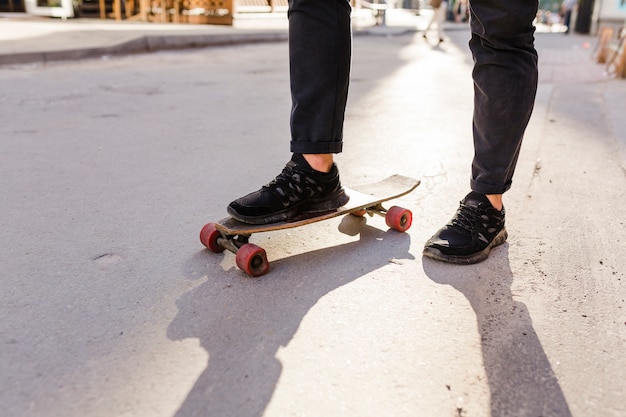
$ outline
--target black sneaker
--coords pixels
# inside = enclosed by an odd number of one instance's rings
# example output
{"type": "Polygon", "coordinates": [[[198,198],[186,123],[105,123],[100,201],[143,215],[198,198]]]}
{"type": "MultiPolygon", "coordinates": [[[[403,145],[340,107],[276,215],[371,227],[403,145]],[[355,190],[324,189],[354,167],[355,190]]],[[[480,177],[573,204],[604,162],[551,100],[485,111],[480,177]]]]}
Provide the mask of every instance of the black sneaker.
{"type": "Polygon", "coordinates": [[[460,206],[452,220],[442,228],[426,242],[423,252],[424,256],[441,261],[459,264],[472,264],[480,262],[487,258],[491,249],[505,242],[508,236],[505,227],[505,209],[499,211],[493,207],[485,195],[474,192],[470,192],[460,203],[460,206]]]}
{"type": "Polygon", "coordinates": [[[259,190],[234,201],[227,208],[228,213],[234,218],[242,222],[253,224],[267,224],[290,220],[301,216],[333,210],[346,204],[350,200],[340,184],[338,168],[334,163],[330,173],[322,173],[312,169],[302,155],[295,153],[281,173],[272,181],[259,190]]]}

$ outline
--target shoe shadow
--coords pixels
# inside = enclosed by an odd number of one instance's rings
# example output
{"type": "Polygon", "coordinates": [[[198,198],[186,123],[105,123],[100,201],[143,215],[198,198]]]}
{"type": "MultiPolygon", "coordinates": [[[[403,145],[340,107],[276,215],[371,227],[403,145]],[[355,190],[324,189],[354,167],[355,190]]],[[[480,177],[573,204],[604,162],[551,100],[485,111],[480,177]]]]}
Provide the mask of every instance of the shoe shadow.
{"type": "Polygon", "coordinates": [[[170,340],[197,338],[209,354],[208,367],[202,372],[175,416],[261,416],[269,403],[281,374],[282,366],[276,355],[280,347],[288,345],[306,314],[324,295],[365,275],[389,263],[390,259],[415,259],[409,254],[410,238],[408,234],[382,230],[362,224],[362,219],[355,219],[349,224],[342,223],[342,228],[353,231],[360,229],[359,240],[341,245],[294,256],[272,263],[273,269],[269,274],[259,278],[249,278],[239,269],[207,271],[208,258],[219,256],[205,251],[197,252],[184,266],[187,279],[203,279],[203,282],[177,300],[178,313],[168,327],[167,336],[170,340]]]}
{"type": "Polygon", "coordinates": [[[506,243],[492,252],[489,259],[479,264],[467,266],[453,266],[423,257],[423,268],[427,276],[436,283],[451,286],[463,294],[470,303],[476,315],[481,340],[483,361],[491,395],[491,416],[496,417],[513,415],[526,416],[548,416],[571,417],[571,413],[561,388],[535,330],[526,305],[513,299],[511,291],[513,276],[508,259],[508,244],[506,243]]]}

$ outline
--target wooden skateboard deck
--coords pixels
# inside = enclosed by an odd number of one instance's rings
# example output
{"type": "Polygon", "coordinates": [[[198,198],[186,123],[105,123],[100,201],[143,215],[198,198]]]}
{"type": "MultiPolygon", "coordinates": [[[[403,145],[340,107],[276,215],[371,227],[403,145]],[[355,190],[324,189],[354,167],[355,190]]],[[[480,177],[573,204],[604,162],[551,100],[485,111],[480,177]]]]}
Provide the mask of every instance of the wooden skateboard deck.
{"type": "Polygon", "coordinates": [[[409,210],[398,207],[393,207],[388,210],[383,207],[381,203],[400,197],[409,193],[419,186],[420,181],[415,179],[399,175],[394,175],[379,182],[344,188],[350,199],[347,204],[335,210],[322,213],[311,214],[293,219],[289,221],[258,225],[249,224],[238,221],[230,217],[205,225],[200,234],[200,239],[203,245],[213,252],[221,252],[227,249],[235,253],[238,266],[251,276],[259,276],[268,272],[269,266],[264,249],[247,242],[251,234],[294,228],[348,214],[363,215],[367,213],[371,215],[376,214],[385,216],[387,225],[391,228],[403,232],[410,227],[412,220],[412,215],[409,210]]]}

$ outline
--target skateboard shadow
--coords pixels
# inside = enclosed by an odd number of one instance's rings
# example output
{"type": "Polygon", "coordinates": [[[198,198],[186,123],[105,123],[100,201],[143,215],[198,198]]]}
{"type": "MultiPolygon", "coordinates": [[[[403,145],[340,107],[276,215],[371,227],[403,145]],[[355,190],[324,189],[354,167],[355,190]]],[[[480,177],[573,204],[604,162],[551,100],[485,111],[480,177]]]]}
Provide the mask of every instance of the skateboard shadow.
{"type": "Polygon", "coordinates": [[[534,329],[531,317],[525,304],[514,300],[511,291],[513,277],[508,258],[508,242],[491,253],[489,260],[479,264],[468,266],[452,266],[423,257],[423,268],[427,276],[436,283],[451,286],[463,294],[470,303],[476,315],[481,340],[483,361],[491,395],[491,417],[515,415],[572,417],[569,407],[546,354],[534,329]]]}
{"type": "MultiPolygon", "coordinates": [[[[206,251],[197,252],[185,265],[185,273],[188,279],[203,279],[203,282],[177,300],[178,313],[168,327],[167,337],[172,340],[198,338],[202,346],[209,354],[208,366],[201,374],[176,414],[177,417],[198,416],[261,416],[269,403],[282,371],[282,365],[276,357],[279,348],[288,345],[306,314],[324,295],[385,265],[392,259],[415,258],[409,254],[410,240],[409,234],[377,229],[360,223],[360,240],[299,255],[273,262],[274,270],[261,278],[250,278],[236,268],[226,271],[214,266],[210,258],[221,257],[206,251]],[[282,263],[289,263],[288,274],[282,263]]],[[[349,229],[360,222],[356,218],[349,229]]]]}

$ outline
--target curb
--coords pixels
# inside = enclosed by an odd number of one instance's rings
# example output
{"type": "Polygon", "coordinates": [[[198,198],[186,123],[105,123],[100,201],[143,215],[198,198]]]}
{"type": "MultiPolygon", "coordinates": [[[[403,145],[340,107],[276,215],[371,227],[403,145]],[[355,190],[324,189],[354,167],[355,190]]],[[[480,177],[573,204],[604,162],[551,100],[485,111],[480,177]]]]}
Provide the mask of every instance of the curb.
{"type": "Polygon", "coordinates": [[[78,49],[32,52],[0,55],[0,66],[29,64],[98,58],[115,55],[127,55],[152,52],[163,50],[185,49],[232,45],[288,41],[288,33],[284,31],[277,32],[222,34],[190,35],[145,35],[130,41],[107,47],[90,47],[78,49]]]}
{"type": "MultiPolygon", "coordinates": [[[[91,47],[72,49],[0,54],[0,66],[21,65],[100,58],[107,56],[119,56],[155,52],[161,50],[185,49],[273,42],[283,42],[288,40],[288,30],[267,31],[200,34],[159,34],[139,35],[134,39],[111,46],[91,47]]],[[[353,36],[371,36],[394,37],[419,32],[418,28],[410,26],[376,26],[353,29],[353,36]]]]}

